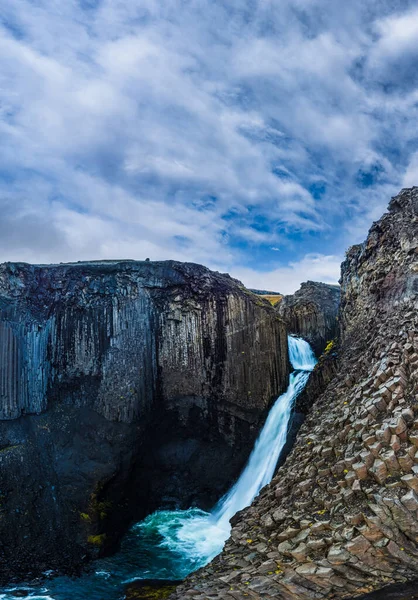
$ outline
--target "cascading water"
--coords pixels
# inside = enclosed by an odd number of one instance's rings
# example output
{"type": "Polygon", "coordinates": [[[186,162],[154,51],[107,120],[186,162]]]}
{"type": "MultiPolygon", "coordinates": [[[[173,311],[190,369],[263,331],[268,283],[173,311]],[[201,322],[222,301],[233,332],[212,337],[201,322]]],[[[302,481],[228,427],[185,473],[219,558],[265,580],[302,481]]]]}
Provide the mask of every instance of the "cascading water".
{"type": "Polygon", "coordinates": [[[180,572],[173,573],[173,579],[179,579],[208,562],[221,551],[230,531],[230,520],[237,512],[250,505],[261,489],[271,481],[281,452],[286,442],[288,427],[294,401],[306,385],[309,376],[316,363],[315,357],[308,343],[300,338],[289,336],[288,340],[290,361],[295,370],[291,375],[287,391],[279,397],[270,411],[265,424],[257,440],[248,462],[237,482],[224,497],[220,500],[211,513],[206,513],[197,509],[190,509],[186,511],[161,511],[153,514],[136,527],[144,531],[156,527],[163,538],[161,545],[184,558],[180,572]]]}
{"type": "MultiPolygon", "coordinates": [[[[295,371],[291,374],[287,391],[277,399],[256,442],[248,462],[237,482],[209,514],[197,508],[181,511],[158,511],[133,527],[123,544],[120,552],[113,557],[97,561],[94,575],[88,574],[76,580],[60,577],[47,583],[42,589],[24,588],[32,599],[59,600],[85,600],[101,600],[104,596],[109,600],[120,598],[121,586],[137,579],[165,579],[178,580],[204,565],[221,552],[224,544],[230,533],[230,520],[237,512],[250,505],[263,487],[271,481],[281,452],[285,444],[291,412],[296,398],[302,391],[317,361],[308,343],[300,338],[289,336],[288,340],[290,361],[295,371]]],[[[0,593],[0,600],[12,600],[15,596],[14,592],[4,590],[4,594],[0,593]]]]}

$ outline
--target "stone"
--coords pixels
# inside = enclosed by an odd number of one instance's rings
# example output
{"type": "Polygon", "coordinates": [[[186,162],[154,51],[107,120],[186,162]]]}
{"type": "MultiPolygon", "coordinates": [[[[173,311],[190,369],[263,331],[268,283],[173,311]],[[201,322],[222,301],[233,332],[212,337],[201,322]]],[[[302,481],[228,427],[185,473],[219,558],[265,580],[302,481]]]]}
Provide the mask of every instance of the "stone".
{"type": "Polygon", "coordinates": [[[327,556],[327,560],[333,565],[338,565],[343,564],[349,560],[350,556],[349,552],[348,552],[340,546],[332,546],[329,551],[327,556]]]}
{"type": "Polygon", "coordinates": [[[418,509],[418,497],[415,492],[411,489],[408,493],[401,497],[401,502],[405,505],[408,510],[413,511],[417,511],[418,509]]]}
{"type": "Polygon", "coordinates": [[[392,450],[380,454],[380,457],[384,462],[387,468],[388,472],[392,474],[397,473],[398,473],[400,469],[400,465],[398,461],[398,459],[394,451],[392,450]]]}
{"type": "Polygon", "coordinates": [[[287,516],[287,513],[284,511],[280,509],[273,512],[272,516],[273,520],[277,523],[280,523],[286,520],[287,516]]]}
{"type": "Polygon", "coordinates": [[[394,452],[398,452],[400,450],[401,446],[400,440],[398,436],[396,435],[392,435],[390,441],[390,445],[392,449],[394,452]]]}
{"type": "Polygon", "coordinates": [[[406,485],[417,493],[418,493],[418,479],[415,475],[409,474],[404,476],[401,479],[406,485]]]}
{"type": "Polygon", "coordinates": [[[361,480],[367,479],[368,475],[367,467],[366,464],[362,463],[356,463],[353,465],[353,469],[358,479],[361,480]]]}
{"type": "Polygon", "coordinates": [[[395,434],[399,436],[407,430],[407,425],[403,417],[401,416],[397,418],[392,420],[390,424],[390,427],[392,434],[395,434]]]}
{"type": "Polygon", "coordinates": [[[305,543],[300,543],[297,547],[290,551],[290,553],[293,557],[295,559],[299,561],[304,561],[308,553],[308,551],[307,547],[305,543]]]}
{"type": "Polygon", "coordinates": [[[414,462],[410,455],[406,454],[407,455],[399,455],[398,457],[398,461],[401,468],[404,472],[407,472],[411,470],[413,466],[414,462]]]}
{"type": "Polygon", "coordinates": [[[292,538],[296,536],[300,531],[300,529],[293,527],[288,527],[288,528],[277,535],[277,540],[280,541],[287,540],[292,538]]]}
{"type": "Polygon", "coordinates": [[[373,465],[369,470],[370,474],[374,477],[379,484],[383,484],[388,475],[388,473],[386,465],[382,460],[376,459],[373,464],[373,465]]]}

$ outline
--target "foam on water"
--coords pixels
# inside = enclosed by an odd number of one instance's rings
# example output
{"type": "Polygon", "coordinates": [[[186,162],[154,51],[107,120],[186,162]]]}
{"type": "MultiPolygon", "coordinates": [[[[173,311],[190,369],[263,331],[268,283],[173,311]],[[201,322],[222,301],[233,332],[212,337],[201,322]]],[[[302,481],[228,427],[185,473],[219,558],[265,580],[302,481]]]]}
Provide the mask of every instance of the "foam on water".
{"type": "MultiPolygon", "coordinates": [[[[248,462],[239,479],[227,494],[220,500],[211,513],[196,510],[180,511],[158,511],[139,524],[138,528],[155,527],[162,538],[161,545],[185,557],[186,563],[192,561],[199,568],[208,562],[222,550],[224,544],[230,533],[230,520],[237,512],[250,505],[261,489],[271,481],[281,452],[286,442],[288,427],[294,402],[305,386],[310,374],[316,363],[315,357],[309,344],[301,338],[288,336],[289,357],[295,371],[291,374],[288,388],[284,394],[278,398],[270,411],[265,424],[257,440],[248,462]]],[[[183,577],[185,573],[179,573],[179,578],[183,577]]]]}

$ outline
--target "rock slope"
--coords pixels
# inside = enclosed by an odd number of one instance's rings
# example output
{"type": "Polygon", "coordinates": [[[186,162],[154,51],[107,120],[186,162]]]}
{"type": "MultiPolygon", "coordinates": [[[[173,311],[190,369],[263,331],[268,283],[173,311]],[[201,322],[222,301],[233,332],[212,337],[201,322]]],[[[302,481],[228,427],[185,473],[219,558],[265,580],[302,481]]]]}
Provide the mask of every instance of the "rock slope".
{"type": "Polygon", "coordinates": [[[270,404],[287,385],[288,367],[286,328],[272,308],[233,279],[197,265],[172,262],[106,261],[63,265],[39,266],[6,263],[0,266],[0,580],[53,568],[69,570],[115,544],[132,518],[144,516],[157,503],[188,504],[205,484],[217,495],[241,469],[251,447],[259,424],[270,404]],[[164,470],[173,456],[177,459],[175,479],[164,470]],[[220,473],[219,461],[226,465],[220,473]]]}
{"type": "Polygon", "coordinates": [[[365,243],[350,249],[342,266],[341,336],[336,374],[317,400],[300,431],[294,448],[270,485],[266,486],[254,503],[234,518],[232,534],[222,554],[204,569],[191,576],[172,598],[243,600],[249,598],[282,598],[288,600],[339,599],[356,597],[392,583],[418,578],[418,224],[418,188],[404,190],[390,202],[388,213],[372,226],[365,243]]]}
{"type": "Polygon", "coordinates": [[[322,353],[329,341],[333,340],[337,333],[338,324],[337,320],[340,298],[340,287],[318,282],[309,281],[302,284],[300,288],[295,294],[284,297],[278,305],[278,311],[287,324],[289,332],[301,336],[309,342],[318,356],[322,353]]]}

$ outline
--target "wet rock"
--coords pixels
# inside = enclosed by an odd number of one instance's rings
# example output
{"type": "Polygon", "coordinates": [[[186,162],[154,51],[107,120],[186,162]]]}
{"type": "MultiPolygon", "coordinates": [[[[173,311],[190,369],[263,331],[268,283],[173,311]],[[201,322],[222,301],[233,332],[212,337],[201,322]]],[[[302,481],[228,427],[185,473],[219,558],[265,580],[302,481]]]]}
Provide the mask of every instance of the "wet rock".
{"type": "Polygon", "coordinates": [[[124,600],[165,600],[169,597],[179,584],[181,582],[169,581],[147,580],[142,580],[131,583],[127,588],[124,600]]]}

